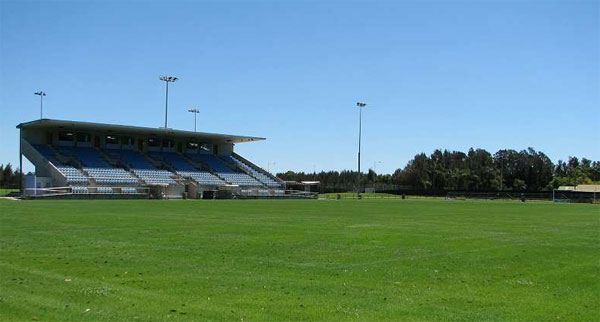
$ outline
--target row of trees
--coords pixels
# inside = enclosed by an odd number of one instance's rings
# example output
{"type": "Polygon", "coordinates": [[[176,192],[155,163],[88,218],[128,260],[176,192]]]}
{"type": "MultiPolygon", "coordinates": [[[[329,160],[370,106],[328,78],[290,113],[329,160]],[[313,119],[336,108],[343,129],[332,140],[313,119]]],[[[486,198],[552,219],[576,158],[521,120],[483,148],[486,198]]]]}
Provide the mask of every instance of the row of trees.
{"type": "MultiPolygon", "coordinates": [[[[486,191],[508,190],[513,191],[537,191],[550,190],[561,185],[591,184],[600,182],[600,162],[584,158],[570,157],[567,162],[559,161],[556,165],[543,153],[530,148],[522,151],[508,150],[499,150],[494,155],[483,149],[471,149],[466,153],[458,151],[436,150],[430,155],[423,153],[418,154],[403,168],[397,170],[391,175],[378,175],[372,169],[366,174],[361,174],[361,185],[385,189],[455,190],[486,191]]],[[[353,171],[310,173],[297,173],[289,171],[277,175],[283,179],[296,181],[319,180],[324,191],[331,191],[351,190],[357,187],[358,173],[353,171]]]]}
{"type": "Polygon", "coordinates": [[[6,166],[0,163],[0,188],[15,188],[19,187],[19,169],[13,170],[13,166],[9,162],[6,166]]]}

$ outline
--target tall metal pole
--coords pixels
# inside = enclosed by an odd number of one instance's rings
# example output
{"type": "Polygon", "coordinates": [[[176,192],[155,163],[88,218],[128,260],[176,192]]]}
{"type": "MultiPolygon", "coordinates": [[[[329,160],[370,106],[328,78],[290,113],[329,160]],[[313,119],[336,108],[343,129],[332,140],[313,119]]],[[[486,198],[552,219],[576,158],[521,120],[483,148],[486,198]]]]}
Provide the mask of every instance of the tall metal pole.
{"type": "Polygon", "coordinates": [[[357,159],[358,167],[357,192],[360,193],[361,173],[361,146],[362,126],[362,108],[366,106],[366,103],[361,102],[357,102],[356,104],[359,108],[359,132],[358,151],[358,155],[357,159]]]}
{"type": "Polygon", "coordinates": [[[174,82],[178,80],[178,78],[177,77],[167,76],[161,76],[158,78],[162,81],[165,81],[166,85],[165,105],[165,128],[169,127],[168,126],[168,91],[169,85],[167,85],[171,82],[174,82]]]}
{"type": "Polygon", "coordinates": [[[200,111],[196,108],[191,108],[193,109],[188,109],[188,113],[189,112],[194,114],[194,132],[198,131],[197,130],[197,115],[199,112],[200,111]]]}
{"type": "Polygon", "coordinates": [[[167,128],[168,122],[168,91],[169,83],[170,82],[166,81],[166,96],[165,103],[165,123],[164,127],[167,128]]]}
{"type": "Polygon", "coordinates": [[[358,152],[358,168],[359,178],[361,169],[360,165],[361,161],[360,154],[361,156],[361,141],[362,123],[362,110],[363,109],[359,108],[359,133],[358,152]]]}

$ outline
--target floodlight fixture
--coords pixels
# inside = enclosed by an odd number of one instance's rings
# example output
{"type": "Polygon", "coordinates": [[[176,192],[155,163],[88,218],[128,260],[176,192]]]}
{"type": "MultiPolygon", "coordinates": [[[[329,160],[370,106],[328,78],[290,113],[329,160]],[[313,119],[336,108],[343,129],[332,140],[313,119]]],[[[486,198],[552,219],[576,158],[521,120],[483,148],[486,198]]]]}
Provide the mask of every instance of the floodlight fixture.
{"type": "Polygon", "coordinates": [[[40,96],[40,119],[44,118],[43,117],[43,97],[47,95],[46,94],[44,91],[38,91],[33,94],[36,95],[40,96]]]}
{"type": "Polygon", "coordinates": [[[179,80],[177,77],[170,76],[166,76],[166,75],[164,76],[160,76],[159,79],[163,81],[170,82],[175,82],[179,80]]]}

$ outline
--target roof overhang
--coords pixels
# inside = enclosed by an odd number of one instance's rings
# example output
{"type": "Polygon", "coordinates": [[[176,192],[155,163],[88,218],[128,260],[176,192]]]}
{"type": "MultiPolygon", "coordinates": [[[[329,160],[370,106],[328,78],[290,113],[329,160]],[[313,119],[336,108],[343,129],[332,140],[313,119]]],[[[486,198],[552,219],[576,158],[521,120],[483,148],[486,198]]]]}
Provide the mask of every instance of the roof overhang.
{"type": "Polygon", "coordinates": [[[41,129],[56,128],[75,131],[95,131],[107,133],[112,133],[122,135],[138,135],[175,138],[185,138],[197,140],[201,142],[244,143],[265,140],[265,138],[257,137],[201,132],[186,131],[168,128],[155,128],[135,126],[122,125],[86,122],[62,120],[42,119],[27,122],[17,125],[17,129],[41,129]]]}

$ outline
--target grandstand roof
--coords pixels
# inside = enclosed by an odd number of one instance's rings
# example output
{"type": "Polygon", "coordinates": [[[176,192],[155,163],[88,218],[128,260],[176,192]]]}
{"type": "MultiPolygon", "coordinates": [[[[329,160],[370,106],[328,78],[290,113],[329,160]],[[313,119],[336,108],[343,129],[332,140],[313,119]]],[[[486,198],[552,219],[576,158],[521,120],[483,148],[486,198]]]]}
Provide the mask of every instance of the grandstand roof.
{"type": "Polygon", "coordinates": [[[563,191],[584,192],[600,192],[600,185],[587,185],[583,184],[585,185],[569,186],[561,186],[556,190],[563,191]]]}
{"type": "Polygon", "coordinates": [[[257,137],[212,133],[187,131],[168,128],[155,128],[135,126],[122,125],[86,122],[62,120],[42,119],[27,122],[17,125],[18,129],[27,128],[63,128],[67,130],[85,130],[111,132],[119,134],[158,136],[181,137],[194,138],[201,141],[241,143],[265,140],[265,138],[257,137]]]}

